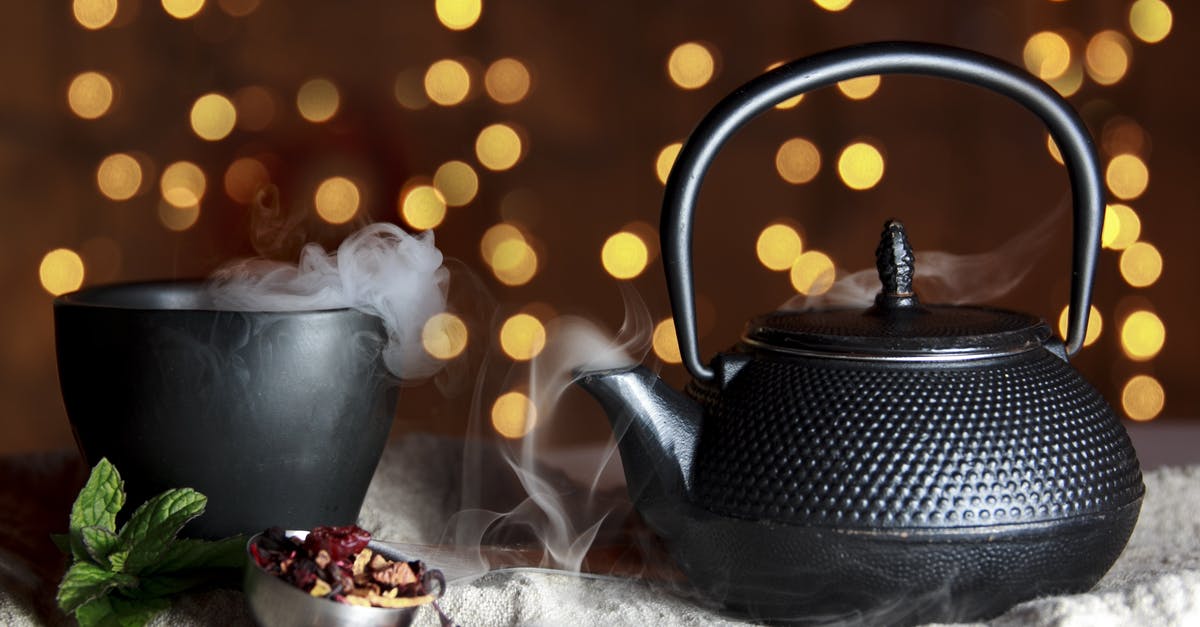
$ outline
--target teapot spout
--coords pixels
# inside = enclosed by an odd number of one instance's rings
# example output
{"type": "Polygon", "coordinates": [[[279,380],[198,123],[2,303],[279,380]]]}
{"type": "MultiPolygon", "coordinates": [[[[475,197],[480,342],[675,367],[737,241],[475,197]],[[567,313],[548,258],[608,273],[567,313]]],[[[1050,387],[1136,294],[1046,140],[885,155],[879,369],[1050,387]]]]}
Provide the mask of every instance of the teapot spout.
{"type": "Polygon", "coordinates": [[[669,386],[644,366],[638,365],[633,367],[583,373],[576,382],[598,400],[610,421],[619,449],[630,496],[649,525],[665,537],[670,535],[671,520],[678,518],[676,506],[689,499],[693,456],[698,440],[702,409],[697,402],[669,386]]]}

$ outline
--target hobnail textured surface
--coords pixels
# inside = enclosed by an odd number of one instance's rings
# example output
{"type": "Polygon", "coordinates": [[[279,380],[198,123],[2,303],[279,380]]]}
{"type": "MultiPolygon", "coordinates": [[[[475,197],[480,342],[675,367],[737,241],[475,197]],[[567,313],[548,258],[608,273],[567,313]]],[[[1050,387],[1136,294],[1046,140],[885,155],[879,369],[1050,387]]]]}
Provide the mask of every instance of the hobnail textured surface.
{"type": "Polygon", "coordinates": [[[921,366],[775,357],[757,354],[717,396],[694,384],[688,391],[705,405],[705,419],[694,473],[694,503],[715,513],[746,519],[853,529],[970,527],[1048,521],[1113,511],[1140,498],[1143,489],[1139,467],[1128,436],[1099,393],[1065,362],[1041,348],[1003,359],[921,366]]]}

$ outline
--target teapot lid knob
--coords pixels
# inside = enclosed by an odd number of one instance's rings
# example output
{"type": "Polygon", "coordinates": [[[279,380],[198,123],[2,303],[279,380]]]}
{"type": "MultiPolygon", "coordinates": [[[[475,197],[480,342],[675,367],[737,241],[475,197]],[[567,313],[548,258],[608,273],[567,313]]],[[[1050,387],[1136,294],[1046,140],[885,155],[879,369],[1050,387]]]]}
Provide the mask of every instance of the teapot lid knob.
{"type": "Polygon", "coordinates": [[[922,309],[913,288],[914,264],[915,258],[902,223],[893,219],[885,223],[879,244],[876,250],[876,265],[882,288],[875,299],[876,309],[883,310],[905,309],[918,310],[922,309]]]}

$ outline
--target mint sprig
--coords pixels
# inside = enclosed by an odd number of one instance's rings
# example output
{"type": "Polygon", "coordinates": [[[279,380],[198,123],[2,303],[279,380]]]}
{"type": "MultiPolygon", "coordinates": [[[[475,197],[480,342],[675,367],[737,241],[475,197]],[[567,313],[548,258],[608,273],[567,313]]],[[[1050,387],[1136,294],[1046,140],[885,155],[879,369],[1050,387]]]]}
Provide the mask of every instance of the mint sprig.
{"type": "Polygon", "coordinates": [[[73,613],[82,627],[107,626],[133,627],[143,625],[169,606],[167,598],[198,586],[220,582],[237,574],[244,562],[245,537],[237,536],[217,541],[175,538],[185,524],[203,513],[208,499],[191,488],[170,489],[142,504],[118,531],[115,521],[126,500],[123,483],[115,467],[104,458],[95,467],[72,507],[68,535],[55,538],[56,543],[72,556],[73,562],[58,587],[57,603],[65,613],[73,613]]]}

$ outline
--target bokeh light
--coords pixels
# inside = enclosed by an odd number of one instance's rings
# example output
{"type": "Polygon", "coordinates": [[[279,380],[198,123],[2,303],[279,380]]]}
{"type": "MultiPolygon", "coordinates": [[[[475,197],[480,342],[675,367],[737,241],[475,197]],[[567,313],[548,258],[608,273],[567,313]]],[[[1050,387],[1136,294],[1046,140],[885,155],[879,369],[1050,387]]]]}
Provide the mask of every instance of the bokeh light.
{"type": "Polygon", "coordinates": [[[475,25],[481,16],[482,8],[482,0],[435,0],[435,12],[440,23],[450,30],[459,31],[468,29],[475,25]]]}
{"type": "MultiPolygon", "coordinates": [[[[774,106],[775,109],[784,110],[793,108],[799,104],[804,99],[804,94],[799,94],[782,101],[774,106]]],[[[768,71],[772,70],[783,65],[783,62],[775,62],[765,68],[768,71]]]]}
{"type": "Polygon", "coordinates": [[[442,106],[451,106],[461,103],[470,92],[471,80],[468,70],[462,63],[452,59],[442,59],[431,64],[425,74],[423,83],[426,94],[430,100],[442,106]]]}
{"type": "Polygon", "coordinates": [[[224,177],[224,189],[229,197],[239,203],[248,204],[253,201],[257,192],[270,182],[270,175],[265,165],[257,159],[246,157],[234,160],[226,170],[224,177]]]}
{"type": "Polygon", "coordinates": [[[1160,318],[1152,312],[1144,310],[1139,310],[1130,314],[1124,321],[1121,327],[1121,341],[1122,347],[1127,357],[1135,361],[1143,361],[1151,359],[1160,352],[1165,342],[1165,326],[1160,318]]]}
{"type": "Polygon", "coordinates": [[[142,168],[136,159],[126,153],[116,153],[103,159],[97,169],[96,179],[98,187],[103,195],[113,200],[126,200],[132,197],[139,191],[143,177],[142,168]]]}
{"type": "Polygon", "coordinates": [[[108,78],[98,72],[84,72],[74,77],[69,85],[67,94],[68,104],[73,113],[83,119],[96,119],[108,112],[113,102],[114,92],[113,87],[108,78]]]}
{"type": "Polygon", "coordinates": [[[1165,392],[1158,380],[1151,376],[1145,375],[1134,375],[1123,387],[1121,396],[1123,409],[1129,418],[1138,421],[1146,421],[1151,420],[1160,414],[1165,404],[1165,392]]]}
{"type": "Polygon", "coordinates": [[[490,265],[496,278],[502,283],[509,286],[518,286],[526,284],[535,276],[538,268],[538,260],[536,252],[522,237],[521,239],[505,239],[497,244],[490,258],[490,265]]]}
{"type": "Polygon", "coordinates": [[[688,42],[678,46],[672,50],[668,59],[667,66],[668,74],[673,83],[684,89],[698,89],[708,83],[714,75],[715,69],[715,61],[713,55],[706,46],[697,42],[688,42]]]}
{"type": "Polygon", "coordinates": [[[1115,234],[1105,244],[1102,234],[1102,242],[1105,247],[1115,250],[1124,250],[1137,241],[1141,233],[1141,221],[1136,212],[1129,206],[1122,204],[1111,204],[1106,206],[1106,215],[1105,220],[1107,225],[1111,213],[1117,226],[1115,234]]]}
{"type": "Polygon", "coordinates": [[[869,143],[857,142],[848,146],[840,153],[838,161],[838,169],[841,180],[851,189],[860,190],[870,189],[879,183],[884,173],[884,159],[879,150],[869,143]]]}
{"type": "Polygon", "coordinates": [[[655,170],[656,176],[661,183],[665,184],[676,159],[682,147],[682,142],[676,142],[666,146],[659,151],[655,161],[655,170]]]}
{"type": "Polygon", "coordinates": [[[878,89],[881,83],[881,77],[878,75],[870,75],[837,82],[837,87],[846,97],[855,100],[861,100],[866,99],[873,95],[878,89]]]}
{"type": "Polygon", "coordinates": [[[254,12],[260,6],[260,0],[218,0],[219,7],[227,14],[234,17],[244,17],[254,12]]]}
{"type": "Polygon", "coordinates": [[[160,224],[171,231],[180,232],[190,229],[198,220],[200,213],[200,208],[199,204],[186,207],[177,207],[164,201],[158,204],[158,217],[160,224]]]}
{"type": "Polygon", "coordinates": [[[96,30],[104,27],[112,22],[118,10],[118,0],[73,0],[72,11],[76,22],[85,28],[91,30],[96,30]]]}
{"type": "Polygon", "coordinates": [[[1128,69],[1130,61],[1131,47],[1129,41],[1119,32],[1112,30],[1108,30],[1098,33],[1089,40],[1085,52],[1085,57],[1087,72],[1096,83],[1103,85],[1111,85],[1121,80],[1125,75],[1128,69]]]}
{"type": "Polygon", "coordinates": [[[446,215],[447,203],[442,193],[432,185],[418,184],[410,187],[401,193],[399,204],[401,217],[413,228],[419,230],[425,230],[434,228],[442,223],[446,215]]]}
{"type": "Polygon", "coordinates": [[[314,205],[317,213],[322,219],[331,224],[344,224],[353,218],[358,210],[360,202],[360,193],[356,184],[347,178],[339,176],[334,176],[321,181],[314,194],[314,205]]]}
{"type": "Polygon", "coordinates": [[[802,241],[800,236],[794,228],[785,224],[772,224],[763,229],[756,240],[756,251],[759,261],[770,270],[779,271],[786,271],[791,269],[802,253],[802,241]]]}
{"type": "Polygon", "coordinates": [[[1148,135],[1137,121],[1123,115],[1116,115],[1105,122],[1101,135],[1101,146],[1104,152],[1113,155],[1126,153],[1142,155],[1147,152],[1150,141],[1148,135]]]}
{"type": "Polygon", "coordinates": [[[337,113],[340,105],[340,94],[335,84],[325,78],[316,78],[305,82],[298,90],[296,100],[297,107],[302,117],[310,122],[321,123],[328,121],[337,113]]]}
{"type": "Polygon", "coordinates": [[[657,357],[665,363],[677,364],[682,362],[674,320],[670,317],[661,321],[654,327],[652,335],[652,347],[657,357]]]}
{"type": "Polygon", "coordinates": [[[1173,22],[1173,16],[1170,7],[1162,0],[1138,0],[1131,5],[1129,13],[1129,24],[1134,35],[1139,39],[1147,43],[1158,43],[1167,37],[1171,30],[1173,22]]]}
{"type": "Polygon", "coordinates": [[[520,137],[513,127],[499,123],[490,125],[482,130],[477,137],[475,145],[476,156],[483,166],[494,171],[501,171],[510,169],[519,161],[522,155],[522,142],[520,137]]]}
{"type": "Polygon", "coordinates": [[[430,104],[430,100],[424,89],[424,72],[416,68],[409,68],[398,73],[393,84],[393,95],[398,103],[403,107],[410,110],[421,110],[430,104]]]}
{"type": "MultiPolygon", "coordinates": [[[[1103,321],[1100,311],[1093,305],[1089,308],[1088,325],[1084,340],[1083,346],[1090,346],[1095,343],[1100,336],[1103,328],[1103,321]]],[[[1069,326],[1069,306],[1063,308],[1058,321],[1058,325],[1060,336],[1065,339],[1067,335],[1069,326]]]]}
{"type": "Polygon", "coordinates": [[[1052,136],[1047,133],[1046,140],[1047,150],[1054,161],[1061,165],[1064,165],[1064,160],[1060,150],[1052,136]]]}
{"type": "Polygon", "coordinates": [[[801,294],[812,296],[823,294],[831,288],[836,278],[836,271],[832,259],[824,253],[813,250],[802,253],[793,265],[790,271],[790,280],[794,289],[801,294]]]}
{"type": "Polygon", "coordinates": [[[77,290],[83,283],[85,270],[82,258],[75,251],[65,248],[60,248],[48,252],[43,258],[39,267],[39,276],[42,287],[52,295],[56,296],[77,290]]]}
{"type": "Polygon", "coordinates": [[[1138,197],[1147,189],[1149,177],[1148,168],[1138,156],[1130,154],[1115,155],[1106,168],[1106,181],[1110,190],[1117,197],[1124,200],[1130,200],[1138,197]]]}
{"type": "Polygon", "coordinates": [[[504,394],[497,398],[492,407],[491,416],[493,428],[502,436],[509,439],[517,439],[526,435],[535,427],[537,420],[537,414],[536,407],[526,395],[520,392],[513,391],[504,394]]]}
{"type": "Polygon", "coordinates": [[[234,93],[233,99],[237,113],[237,123],[240,129],[251,131],[260,131],[265,129],[270,125],[274,118],[276,107],[275,99],[266,88],[259,86],[247,86],[234,93]]]}
{"type": "Polygon", "coordinates": [[[1112,205],[1106,205],[1102,224],[1101,241],[1102,248],[1110,248],[1120,232],[1121,226],[1120,218],[1114,210],[1112,205]]]}
{"type": "Polygon", "coordinates": [[[778,174],[786,181],[793,184],[801,184],[809,182],[818,174],[821,164],[821,159],[819,151],[814,143],[804,138],[798,137],[785,141],[776,152],[775,165],[778,174]]]}
{"type": "Polygon", "coordinates": [[[1049,84],[1064,98],[1073,96],[1081,89],[1084,83],[1085,73],[1082,63],[1073,58],[1066,71],[1057,77],[1046,79],[1049,84]]]}
{"type": "Polygon", "coordinates": [[[446,360],[455,358],[464,351],[468,343],[468,330],[463,320],[453,313],[443,312],[431,316],[423,326],[421,338],[423,348],[428,354],[437,359],[446,360]]]}
{"type": "Polygon", "coordinates": [[[514,104],[524,99],[530,90],[531,78],[529,71],[524,64],[513,58],[503,58],[492,63],[485,72],[484,83],[486,91],[492,99],[501,104],[514,104]]]}
{"type": "Polygon", "coordinates": [[[165,11],[172,17],[179,19],[188,19],[193,17],[199,13],[203,8],[205,4],[205,0],[162,0],[161,3],[165,11]]]}
{"type": "Polygon", "coordinates": [[[491,265],[497,249],[503,243],[509,241],[525,241],[523,233],[515,226],[505,223],[499,223],[486,230],[481,239],[480,246],[481,257],[487,264],[491,265]]]}
{"type": "Polygon", "coordinates": [[[203,172],[196,164],[186,161],[179,161],[168,165],[164,170],[160,178],[160,188],[163,199],[174,207],[181,208],[186,208],[198,205],[203,197],[207,186],[206,178],[203,172]]]}
{"type": "Polygon", "coordinates": [[[540,320],[534,316],[526,313],[520,313],[506,319],[502,325],[499,334],[499,338],[502,349],[506,355],[515,360],[526,361],[534,358],[543,350],[546,340],[546,331],[540,320]]]}
{"type": "Polygon", "coordinates": [[[236,123],[237,115],[236,109],[230,99],[221,94],[209,93],[198,98],[193,105],[190,114],[191,129],[201,138],[210,141],[216,141],[225,138],[233,129],[236,123]]]}
{"type": "Polygon", "coordinates": [[[832,12],[838,12],[843,10],[852,4],[853,0],[813,0],[814,4],[820,8],[832,12]]]}
{"type": "Polygon", "coordinates": [[[1026,68],[1032,73],[1046,80],[1057,78],[1066,73],[1071,63],[1071,50],[1065,38],[1058,34],[1050,31],[1042,31],[1031,36],[1026,42],[1023,52],[1023,57],[1026,68]]]}
{"type": "Polygon", "coordinates": [[[457,160],[453,160],[442,164],[436,171],[433,178],[433,185],[441,194],[446,205],[453,207],[460,207],[469,204],[476,196],[479,186],[479,178],[475,171],[469,164],[457,160]]]}
{"type": "Polygon", "coordinates": [[[1146,242],[1135,242],[1125,249],[1120,256],[1119,267],[1122,276],[1128,284],[1134,287],[1146,287],[1156,282],[1161,275],[1163,268],[1163,259],[1161,254],[1155,246],[1146,242]]]}
{"type": "Polygon", "coordinates": [[[618,279],[631,279],[641,274],[647,266],[649,258],[649,253],[646,243],[636,234],[626,231],[621,231],[609,237],[605,242],[602,248],[601,255],[602,264],[607,273],[618,279]]]}

